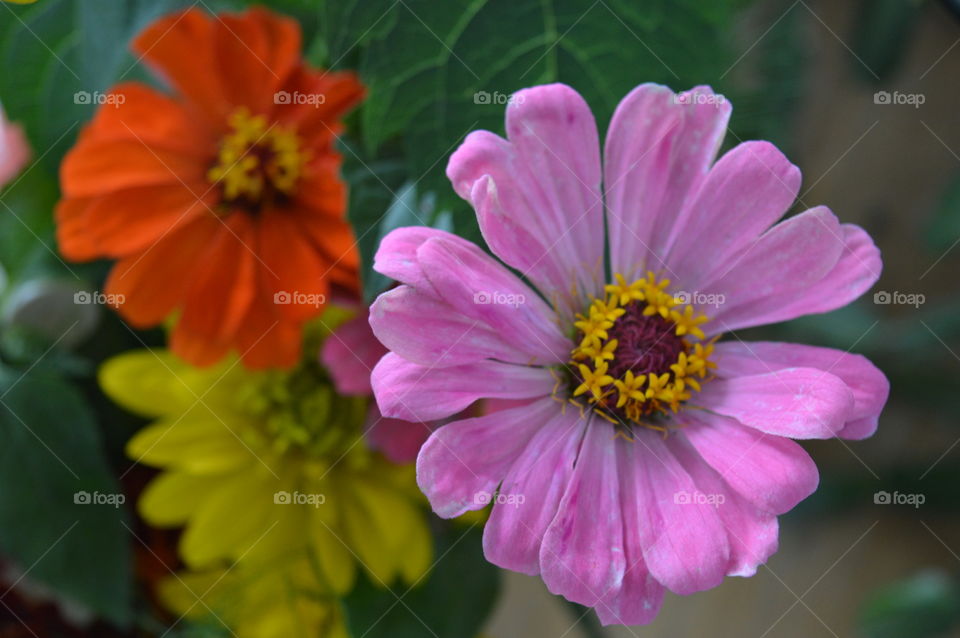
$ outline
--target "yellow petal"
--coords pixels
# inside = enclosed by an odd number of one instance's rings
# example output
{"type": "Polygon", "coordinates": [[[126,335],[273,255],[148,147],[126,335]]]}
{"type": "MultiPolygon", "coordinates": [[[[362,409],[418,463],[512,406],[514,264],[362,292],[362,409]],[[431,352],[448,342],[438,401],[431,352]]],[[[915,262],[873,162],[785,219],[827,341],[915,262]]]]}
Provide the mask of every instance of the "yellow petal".
{"type": "Polygon", "coordinates": [[[379,484],[366,477],[357,476],[350,480],[349,497],[344,505],[344,527],[349,543],[376,584],[389,584],[395,575],[402,573],[407,580],[412,575],[419,577],[428,568],[432,550],[422,512],[406,497],[387,486],[379,484]]]}
{"type": "Polygon", "coordinates": [[[132,459],[155,467],[180,469],[191,473],[202,474],[219,473],[258,462],[254,452],[242,443],[238,436],[223,423],[203,413],[207,408],[197,407],[185,416],[166,419],[146,427],[131,438],[126,447],[126,453],[132,459]]]}
{"type": "Polygon", "coordinates": [[[224,559],[235,560],[244,555],[276,527],[279,517],[290,514],[292,505],[276,505],[274,501],[276,480],[268,474],[264,476],[260,471],[247,470],[223,477],[219,483],[197,508],[180,541],[180,552],[185,562],[192,568],[203,567],[224,559]]]}
{"type": "Polygon", "coordinates": [[[238,380],[245,375],[241,367],[228,363],[202,369],[190,366],[166,350],[153,350],[143,349],[120,354],[104,362],[98,373],[100,387],[113,400],[128,410],[145,417],[155,417],[183,413],[198,403],[205,404],[215,411],[232,405],[238,380]]]}
{"type": "Polygon", "coordinates": [[[164,472],[152,480],[141,495],[137,505],[140,513],[147,522],[156,527],[169,527],[183,525],[207,495],[216,482],[209,477],[200,477],[178,472],[164,472]]]}
{"type": "MultiPolygon", "coordinates": [[[[333,591],[339,594],[345,594],[351,590],[355,580],[357,559],[348,547],[346,539],[336,534],[335,530],[327,524],[322,516],[316,515],[310,517],[310,526],[308,531],[318,566],[321,571],[323,579],[333,591]]],[[[329,507],[324,505],[320,507],[329,507]]]]}

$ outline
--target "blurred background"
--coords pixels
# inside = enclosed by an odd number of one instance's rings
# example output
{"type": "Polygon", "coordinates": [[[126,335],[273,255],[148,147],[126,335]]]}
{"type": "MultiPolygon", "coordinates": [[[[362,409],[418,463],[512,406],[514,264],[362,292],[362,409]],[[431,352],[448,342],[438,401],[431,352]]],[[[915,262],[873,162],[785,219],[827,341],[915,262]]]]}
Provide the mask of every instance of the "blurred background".
{"type": "MultiPolygon", "coordinates": [[[[726,144],[769,138],[800,166],[805,178],[796,210],[822,204],[869,231],[883,252],[884,274],[871,293],[844,310],[739,335],[810,343],[865,354],[887,373],[893,390],[878,432],[871,440],[805,442],[820,469],[821,487],[781,522],[780,550],[752,579],[730,579],[717,589],[683,598],[669,595],[660,616],[648,627],[598,629],[591,615],[550,595],[538,579],[504,572],[482,633],[489,638],[632,636],[822,636],[907,637],[960,636],[960,298],[957,281],[960,255],[960,3],[931,0],[769,0],[702,3],[691,0],[463,1],[282,0],[260,3],[297,17],[305,27],[306,57],[316,66],[357,69],[369,89],[369,99],[349,121],[344,141],[345,175],[351,186],[350,211],[367,265],[377,240],[390,228],[414,222],[395,201],[400,197],[433,223],[477,239],[476,222],[442,175],[447,157],[471,129],[501,131],[506,97],[523,86],[563,80],[585,95],[603,131],[618,100],[639,82],[658,81],[677,90],[708,83],[727,95],[735,107],[726,144]]],[[[44,413],[43,445],[19,426],[9,408],[0,420],[0,636],[165,635],[164,619],[152,619],[149,584],[175,560],[169,535],[144,528],[129,505],[150,474],[123,461],[122,446],[139,423],[109,404],[93,382],[98,362],[125,349],[163,342],[161,333],[134,333],[103,307],[75,302],[75,293],[98,289],[108,264],[67,265],[57,257],[51,212],[57,197],[57,166],[94,109],[89,97],[120,79],[148,79],[126,48],[130,37],[149,20],[170,10],[195,4],[212,11],[245,7],[245,2],[121,0],[41,0],[29,6],[0,4],[0,100],[9,119],[23,126],[35,154],[26,171],[0,194],[1,355],[6,371],[49,371],[44,388],[28,383],[7,388],[2,398],[44,413]],[[121,484],[130,499],[115,510],[93,512],[47,556],[51,541],[75,519],[49,504],[78,485],[45,445],[83,469],[87,489],[121,484]],[[147,549],[125,532],[127,524],[147,540],[147,549]]],[[[484,569],[476,542],[459,565],[462,580],[484,569]]],[[[391,636],[421,635],[397,622],[391,636]]],[[[380,286],[367,270],[368,291],[380,286]]]]}

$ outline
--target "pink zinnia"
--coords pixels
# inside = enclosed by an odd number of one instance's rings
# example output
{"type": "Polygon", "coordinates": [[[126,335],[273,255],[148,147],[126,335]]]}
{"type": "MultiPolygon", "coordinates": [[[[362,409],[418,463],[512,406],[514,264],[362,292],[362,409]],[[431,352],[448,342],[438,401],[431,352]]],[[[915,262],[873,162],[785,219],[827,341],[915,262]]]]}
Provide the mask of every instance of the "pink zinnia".
{"type": "Polygon", "coordinates": [[[24,133],[21,127],[8,121],[0,107],[0,188],[6,185],[16,177],[26,165],[30,158],[30,149],[24,133]]]}
{"type": "Polygon", "coordinates": [[[374,370],[372,384],[383,415],[426,422],[445,418],[484,398],[523,400],[517,407],[444,425],[431,435],[417,456],[418,483],[439,515],[450,518],[495,502],[484,536],[485,555],[498,566],[542,577],[551,592],[595,608],[604,624],[646,624],[657,614],[665,588],[682,595],[714,587],[727,575],[749,576],[777,549],[777,517],[815,491],[819,475],[810,457],[793,439],[841,437],[859,439],[873,434],[889,389],[883,373],[861,356],[817,347],[771,342],[744,343],[731,331],[833,310],[855,300],[877,280],[882,266],[870,236],[819,206],[777,223],[797,197],[801,173],[769,142],[745,142],[715,161],[729,118],[731,106],[705,86],[677,95],[661,85],[640,85],[620,103],[610,125],[602,165],[596,124],[583,98],[564,84],[520,90],[506,109],[507,140],[486,131],[473,132],[451,158],[446,172],[458,194],[472,204],[491,252],[534,286],[466,240],[429,228],[400,228],[384,238],[374,267],[403,284],[379,297],[370,311],[373,331],[389,350],[374,370]]]}
{"type": "MultiPolygon", "coordinates": [[[[335,388],[340,394],[351,396],[372,396],[371,370],[387,351],[371,331],[366,308],[362,308],[357,315],[341,324],[325,339],[319,355],[320,361],[329,372],[335,388]]],[[[398,464],[410,463],[415,459],[420,448],[435,427],[431,424],[409,422],[383,416],[375,402],[370,403],[365,438],[371,448],[379,451],[392,462],[398,464]]],[[[348,307],[352,307],[353,303],[345,302],[348,307]]]]}

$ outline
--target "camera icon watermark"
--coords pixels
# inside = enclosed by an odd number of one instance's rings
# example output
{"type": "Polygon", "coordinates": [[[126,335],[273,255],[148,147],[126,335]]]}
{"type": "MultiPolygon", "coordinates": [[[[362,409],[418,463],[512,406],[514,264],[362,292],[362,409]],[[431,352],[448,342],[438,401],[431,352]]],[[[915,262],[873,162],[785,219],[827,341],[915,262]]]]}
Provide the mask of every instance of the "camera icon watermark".
{"type": "Polygon", "coordinates": [[[525,295],[518,293],[504,293],[496,291],[479,291],[474,294],[473,298],[474,304],[481,305],[504,305],[511,306],[515,308],[526,303],[526,299],[525,295]]]}
{"type": "Polygon", "coordinates": [[[479,91],[473,94],[474,104],[481,105],[494,105],[521,104],[524,100],[524,96],[496,91],[492,93],[485,91],[479,91]]]}
{"type": "Polygon", "coordinates": [[[105,93],[98,91],[89,92],[87,91],[76,91],[73,96],[73,103],[79,105],[86,105],[90,104],[97,105],[110,105],[118,108],[126,102],[126,97],[123,93],[117,92],[105,93]]]}
{"type": "Polygon", "coordinates": [[[682,305],[693,305],[702,307],[707,306],[719,307],[725,303],[725,295],[721,293],[705,293],[697,291],[690,292],[686,291],[679,291],[673,295],[675,303],[682,305]]]}
{"type": "Polygon", "coordinates": [[[279,505],[309,505],[318,508],[326,502],[325,494],[319,493],[302,493],[298,491],[291,492],[285,491],[278,491],[273,496],[273,503],[279,505]]]}
{"type": "Polygon", "coordinates": [[[99,291],[77,291],[74,295],[73,300],[75,305],[104,305],[116,308],[125,303],[125,295],[117,293],[106,294],[99,291]]]}
{"type": "Polygon", "coordinates": [[[878,505],[909,505],[918,508],[925,503],[925,495],[916,493],[902,493],[895,491],[891,493],[883,490],[874,493],[874,503],[878,505]]]}
{"type": "Polygon", "coordinates": [[[124,504],[126,500],[126,496],[121,493],[101,493],[97,491],[92,492],[82,491],[74,492],[73,499],[74,504],[79,505],[106,505],[118,508],[124,504]]]}
{"type": "Polygon", "coordinates": [[[881,105],[908,105],[918,109],[926,101],[925,94],[919,93],[902,93],[898,91],[889,92],[881,90],[875,93],[873,97],[874,104],[881,105]]]}
{"type": "Polygon", "coordinates": [[[478,505],[485,506],[490,504],[505,505],[509,505],[516,508],[525,503],[525,496],[522,494],[508,494],[499,492],[495,494],[485,491],[480,491],[474,494],[474,503],[478,505]]]}
{"type": "Polygon", "coordinates": [[[874,294],[874,303],[878,305],[909,305],[917,308],[925,303],[925,296],[921,293],[905,293],[898,291],[888,292],[890,291],[879,291],[874,294]]]}
{"type": "Polygon", "coordinates": [[[273,300],[275,305],[300,305],[313,306],[317,308],[324,306],[326,303],[326,296],[318,293],[304,293],[297,291],[287,292],[289,291],[279,291],[274,294],[273,300]]]}
{"type": "Polygon", "coordinates": [[[703,493],[698,491],[690,492],[682,490],[674,493],[674,503],[678,505],[708,505],[716,508],[725,503],[726,498],[724,494],[720,493],[703,493]]]}
{"type": "Polygon", "coordinates": [[[705,93],[690,91],[684,91],[673,96],[673,100],[675,104],[688,105],[711,105],[718,106],[723,104],[727,101],[725,96],[711,93],[705,93]]]}
{"type": "Polygon", "coordinates": [[[326,100],[325,94],[319,93],[303,93],[299,91],[290,92],[281,90],[274,93],[274,104],[279,105],[310,105],[317,108],[325,104],[326,100]]]}

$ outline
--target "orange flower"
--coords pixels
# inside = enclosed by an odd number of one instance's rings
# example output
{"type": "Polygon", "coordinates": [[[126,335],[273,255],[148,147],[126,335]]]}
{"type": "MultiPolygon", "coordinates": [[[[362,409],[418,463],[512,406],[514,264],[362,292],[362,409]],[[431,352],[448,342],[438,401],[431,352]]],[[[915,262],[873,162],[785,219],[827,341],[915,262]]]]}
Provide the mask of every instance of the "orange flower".
{"type": "Polygon", "coordinates": [[[341,116],[363,98],[363,87],[353,73],[319,71],[306,67],[300,58],[301,38],[297,22],[257,7],[242,14],[212,16],[194,9],[167,16],[149,25],[132,43],[132,49],[167,81],[178,95],[173,98],[140,83],[122,83],[106,94],[93,94],[100,108],[61,165],[62,198],[57,208],[57,237],[61,252],[70,260],[117,259],[105,287],[123,317],[135,327],[151,327],[176,314],[169,347],[194,365],[210,365],[235,348],[249,367],[293,366],[298,360],[303,322],[319,314],[327,298],[339,292],[357,294],[358,258],[353,232],[345,218],[346,187],[339,174],[340,158],[333,147],[341,116]]]}

